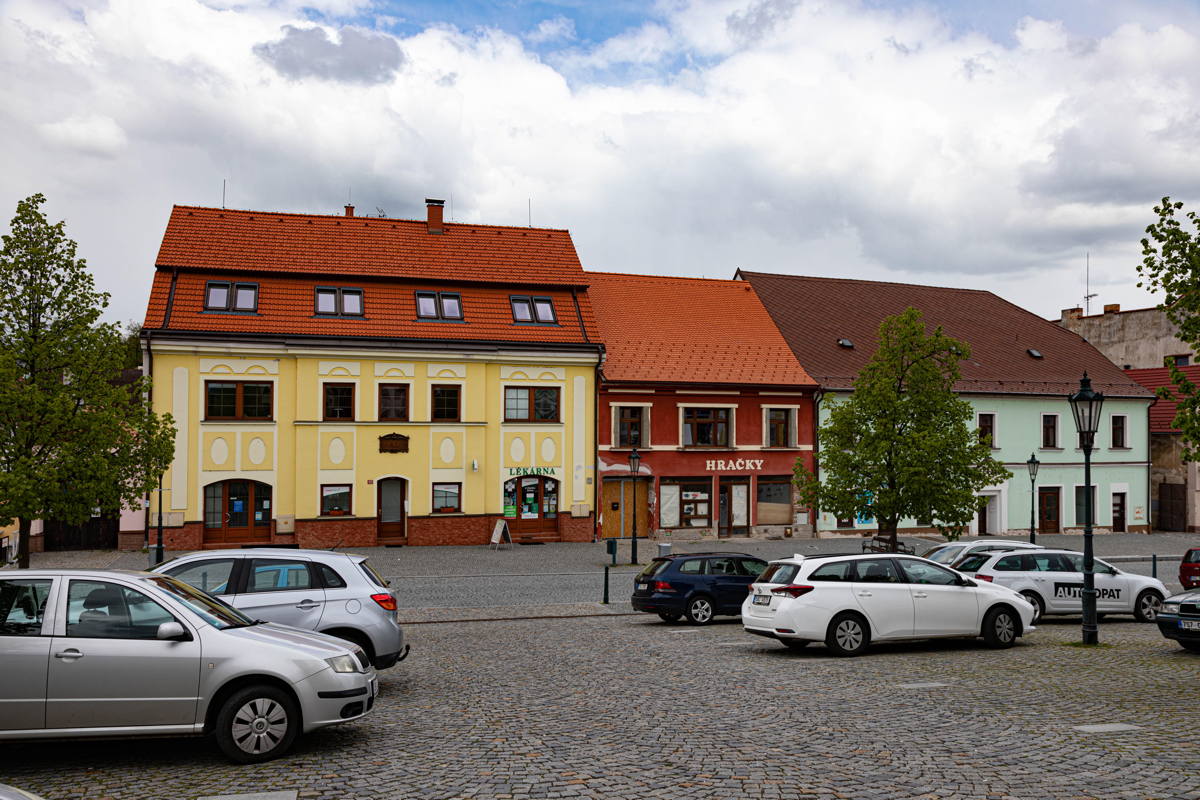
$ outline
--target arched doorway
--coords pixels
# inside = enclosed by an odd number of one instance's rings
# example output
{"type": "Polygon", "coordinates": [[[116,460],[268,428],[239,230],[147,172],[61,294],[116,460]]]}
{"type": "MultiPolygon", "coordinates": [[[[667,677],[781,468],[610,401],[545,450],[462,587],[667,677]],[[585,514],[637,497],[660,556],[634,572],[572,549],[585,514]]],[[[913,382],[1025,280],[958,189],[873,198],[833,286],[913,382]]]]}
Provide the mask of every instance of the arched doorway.
{"type": "Polygon", "coordinates": [[[271,509],[272,487],[266,484],[247,480],[229,480],[207,485],[204,489],[204,545],[259,543],[269,543],[271,539],[271,509]]]}
{"type": "Polygon", "coordinates": [[[541,476],[522,476],[506,481],[504,485],[504,500],[505,516],[513,533],[533,533],[556,532],[559,500],[559,481],[553,478],[541,476]]]}
{"type": "Polygon", "coordinates": [[[405,506],[407,495],[407,481],[402,478],[391,477],[377,480],[377,507],[378,511],[377,542],[381,545],[402,545],[407,543],[407,535],[405,506]]]}

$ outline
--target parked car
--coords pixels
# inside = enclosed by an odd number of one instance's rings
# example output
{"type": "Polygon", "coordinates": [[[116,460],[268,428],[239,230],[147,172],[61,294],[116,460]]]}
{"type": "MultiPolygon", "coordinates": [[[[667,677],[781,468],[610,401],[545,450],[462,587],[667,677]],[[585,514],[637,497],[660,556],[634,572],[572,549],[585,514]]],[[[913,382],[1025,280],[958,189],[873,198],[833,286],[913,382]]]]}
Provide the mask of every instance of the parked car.
{"type": "Polygon", "coordinates": [[[360,648],[329,636],[256,621],[224,603],[178,580],[154,573],[95,570],[24,570],[0,573],[0,702],[0,739],[212,734],[224,755],[238,763],[261,762],[286,753],[300,733],[360,718],[371,710],[379,687],[374,669],[360,648]]]}
{"type": "Polygon", "coordinates": [[[1181,561],[1179,573],[1179,580],[1184,590],[1200,588],[1200,546],[1188,550],[1184,555],[1181,561]]]}
{"type": "Polygon", "coordinates": [[[691,624],[703,625],[709,623],[715,615],[738,615],[749,586],[768,564],[764,560],[744,553],[712,552],[706,553],[674,554],[655,558],[636,578],[631,602],[635,610],[658,614],[664,621],[675,622],[685,616],[691,624]]]}
{"type": "MultiPolygon", "coordinates": [[[[1080,614],[1082,610],[1083,568],[1083,554],[1074,551],[1042,549],[1037,551],[973,555],[959,562],[957,569],[978,579],[1005,586],[1021,593],[1036,609],[1035,622],[1045,614],[1080,614]]],[[[1133,614],[1139,622],[1152,622],[1167,591],[1163,583],[1155,578],[1125,572],[1099,559],[1095,559],[1094,578],[1097,595],[1097,611],[1101,614],[1133,614]]]]}
{"type": "Polygon", "coordinates": [[[1200,653],[1200,588],[1170,596],[1163,601],[1156,619],[1160,631],[1166,638],[1175,640],[1183,647],[1192,652],[1200,653]]]}
{"type": "Polygon", "coordinates": [[[1043,546],[1017,540],[1003,540],[989,539],[969,542],[956,542],[939,545],[928,550],[921,556],[925,558],[952,567],[968,555],[979,553],[990,553],[1026,549],[1043,549],[1043,546]]]}
{"type": "Polygon", "coordinates": [[[264,548],[260,549],[211,550],[179,557],[155,567],[155,571],[170,575],[229,603],[254,618],[317,631],[351,641],[364,651],[377,671],[388,668],[406,657],[409,650],[397,619],[398,607],[394,592],[363,556],[333,551],[264,548]]]}
{"type": "Polygon", "coordinates": [[[867,554],[859,555],[797,556],[772,562],[753,584],[742,606],[743,627],[747,633],[773,638],[794,649],[820,640],[837,656],[855,656],[864,652],[872,641],[981,636],[990,647],[1011,647],[1017,638],[1033,630],[1033,609],[1019,594],[1001,586],[972,580],[935,562],[913,556],[867,554]]]}
{"type": "Polygon", "coordinates": [[[0,800],[45,800],[42,797],[18,788],[4,784],[0,784],[0,800]]]}

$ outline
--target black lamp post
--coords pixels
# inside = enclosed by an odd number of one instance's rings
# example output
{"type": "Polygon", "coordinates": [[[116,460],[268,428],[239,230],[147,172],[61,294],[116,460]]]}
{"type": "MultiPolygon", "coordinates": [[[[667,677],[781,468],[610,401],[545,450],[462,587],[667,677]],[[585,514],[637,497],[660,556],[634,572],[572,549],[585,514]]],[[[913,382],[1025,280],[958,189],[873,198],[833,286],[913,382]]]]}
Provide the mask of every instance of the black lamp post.
{"type": "Polygon", "coordinates": [[[1031,482],[1031,513],[1029,541],[1032,544],[1036,543],[1035,525],[1037,501],[1037,497],[1035,489],[1035,483],[1040,463],[1035,454],[1031,454],[1030,459],[1026,462],[1031,482]]]}
{"type": "Polygon", "coordinates": [[[1090,460],[1096,432],[1099,426],[1102,405],[1104,399],[1102,394],[1092,389],[1090,380],[1085,372],[1080,382],[1080,390],[1068,396],[1084,456],[1085,488],[1083,589],[1082,598],[1083,618],[1082,629],[1083,645],[1098,644],[1098,636],[1092,535],[1094,508],[1090,469],[1090,460]]]}
{"type": "Polygon", "coordinates": [[[633,477],[633,520],[631,550],[631,564],[638,564],[637,545],[638,534],[637,525],[638,518],[637,499],[637,488],[641,457],[635,446],[629,454],[630,473],[633,477]]]}
{"type": "Polygon", "coordinates": [[[159,478],[157,492],[158,505],[157,526],[157,544],[152,548],[150,548],[150,566],[152,568],[163,562],[164,558],[163,549],[163,504],[162,495],[163,489],[162,485],[164,476],[160,475],[159,478]]]}

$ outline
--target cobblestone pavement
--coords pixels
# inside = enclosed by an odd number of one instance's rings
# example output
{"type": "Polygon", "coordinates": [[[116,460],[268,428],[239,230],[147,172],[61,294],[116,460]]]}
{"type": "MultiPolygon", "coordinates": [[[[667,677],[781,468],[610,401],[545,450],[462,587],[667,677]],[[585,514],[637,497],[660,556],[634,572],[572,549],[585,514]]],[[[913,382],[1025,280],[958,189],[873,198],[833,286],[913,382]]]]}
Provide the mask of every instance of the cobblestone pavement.
{"type": "Polygon", "coordinates": [[[383,692],[376,711],[361,721],[308,735],[286,759],[253,767],[229,766],[206,741],[177,739],[132,742],[6,743],[0,746],[0,780],[58,800],[191,800],[206,795],[293,791],[301,798],[372,800],[396,798],[851,798],[993,798],[1006,800],[1200,798],[1200,751],[1195,747],[1196,695],[1200,659],[1162,638],[1155,627],[1110,618],[1101,626],[1102,649],[1067,647],[1079,634],[1078,619],[1052,620],[1012,650],[991,651],[974,641],[885,645],[856,660],[832,659],[820,645],[798,652],[744,634],[735,619],[700,628],[660,623],[654,616],[410,625],[414,656],[383,675],[383,692]],[[1075,725],[1125,722],[1137,730],[1084,734],[1075,725]]]}

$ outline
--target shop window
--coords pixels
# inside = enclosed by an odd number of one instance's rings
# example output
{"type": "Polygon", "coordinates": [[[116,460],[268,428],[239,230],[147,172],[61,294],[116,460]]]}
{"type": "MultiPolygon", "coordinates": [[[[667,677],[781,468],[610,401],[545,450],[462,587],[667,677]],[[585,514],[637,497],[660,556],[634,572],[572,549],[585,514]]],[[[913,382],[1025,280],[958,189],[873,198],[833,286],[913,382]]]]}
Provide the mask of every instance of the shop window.
{"type": "Polygon", "coordinates": [[[348,485],[336,485],[322,484],[321,489],[321,508],[320,512],[322,516],[334,516],[349,515],[351,511],[352,487],[348,485]]]}
{"type": "Polygon", "coordinates": [[[760,525],[777,524],[792,524],[791,479],[787,476],[762,476],[757,479],[756,523],[760,525]]]}
{"type": "Polygon", "coordinates": [[[324,383],[323,388],[323,420],[351,420],[355,419],[354,408],[354,384],[344,383],[324,383]]]}
{"type": "Polygon", "coordinates": [[[434,483],[432,487],[432,512],[437,513],[461,513],[461,483],[434,483]]]}
{"type": "Polygon", "coordinates": [[[730,409],[726,408],[688,407],[683,409],[683,446],[688,447],[728,447],[730,440],[729,423],[730,409]]]}
{"type": "Polygon", "coordinates": [[[419,319],[458,321],[464,320],[460,294],[444,292],[416,292],[417,314],[419,319]]]}
{"type": "Polygon", "coordinates": [[[1126,432],[1127,419],[1126,415],[1117,415],[1115,414],[1111,416],[1111,448],[1116,449],[1124,449],[1128,447],[1126,432]]]}
{"type": "Polygon", "coordinates": [[[253,313],[257,311],[258,284],[254,283],[235,283],[211,281],[206,284],[205,302],[204,309],[210,311],[228,311],[246,313],[253,313]]]}
{"type": "Polygon", "coordinates": [[[559,422],[560,396],[560,389],[556,387],[539,388],[525,387],[505,387],[505,422],[559,422]]]}
{"type": "Polygon", "coordinates": [[[660,526],[666,528],[710,527],[711,522],[711,502],[712,484],[708,478],[678,478],[676,479],[663,479],[660,485],[660,526]]]}
{"type": "Polygon", "coordinates": [[[409,417],[408,384],[379,384],[379,401],[378,420],[383,421],[407,421],[409,417]]]}
{"type": "Polygon", "coordinates": [[[315,311],[317,315],[326,316],[363,316],[363,290],[355,288],[329,287],[318,287],[315,291],[315,311]]]}
{"type": "Polygon", "coordinates": [[[457,385],[433,385],[431,389],[431,420],[435,422],[455,422],[460,421],[461,408],[460,403],[461,387],[457,385]]]}
{"type": "Polygon", "coordinates": [[[977,417],[977,427],[978,437],[981,442],[993,448],[995,447],[995,413],[980,413],[977,417]]]}
{"type": "Polygon", "coordinates": [[[768,447],[792,447],[791,424],[792,413],[790,409],[768,409],[767,423],[768,427],[768,447]]]}
{"type": "Polygon", "coordinates": [[[644,419],[646,408],[637,406],[620,406],[617,410],[617,426],[616,447],[637,447],[643,445],[643,435],[644,419]]]}
{"type": "Polygon", "coordinates": [[[270,420],[272,416],[273,384],[268,382],[214,381],[205,381],[205,395],[206,401],[205,416],[206,420],[270,420]]]}
{"type": "Polygon", "coordinates": [[[1054,449],[1058,448],[1058,416],[1054,414],[1042,414],[1042,449],[1054,449]]]}

